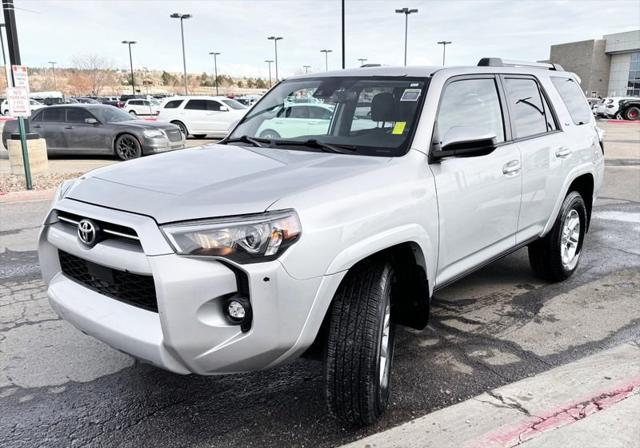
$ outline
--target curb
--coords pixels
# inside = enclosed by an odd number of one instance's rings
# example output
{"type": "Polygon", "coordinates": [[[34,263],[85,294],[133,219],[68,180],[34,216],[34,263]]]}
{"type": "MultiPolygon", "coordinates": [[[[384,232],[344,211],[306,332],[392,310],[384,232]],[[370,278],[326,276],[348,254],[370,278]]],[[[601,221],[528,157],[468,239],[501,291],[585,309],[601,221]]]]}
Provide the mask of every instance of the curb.
{"type": "Polygon", "coordinates": [[[640,124],[640,120],[631,121],[629,120],[621,120],[609,119],[608,118],[607,123],[616,124],[636,124],[636,125],[640,124]]]}
{"type": "Polygon", "coordinates": [[[4,192],[0,192],[0,204],[30,202],[50,200],[52,199],[55,193],[56,189],[48,189],[44,190],[33,190],[10,192],[6,193],[4,192]]]}

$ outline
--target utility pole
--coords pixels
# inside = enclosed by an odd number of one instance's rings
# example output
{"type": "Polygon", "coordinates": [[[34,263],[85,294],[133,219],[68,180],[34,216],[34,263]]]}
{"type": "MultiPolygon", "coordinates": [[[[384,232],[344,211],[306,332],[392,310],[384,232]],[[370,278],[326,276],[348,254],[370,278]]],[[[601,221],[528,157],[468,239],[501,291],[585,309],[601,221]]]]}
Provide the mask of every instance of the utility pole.
{"type": "Polygon", "coordinates": [[[330,49],[323,49],[319,51],[325,54],[325,71],[328,71],[328,54],[333,51],[330,49]]]}
{"type": "Polygon", "coordinates": [[[448,45],[452,43],[451,41],[439,41],[438,44],[443,45],[443,54],[442,65],[445,66],[446,47],[446,45],[448,45]]]}
{"type": "Polygon", "coordinates": [[[345,42],[345,0],[341,0],[341,25],[342,43],[341,41],[342,47],[342,69],[345,69],[346,65],[345,42]]]}
{"type": "Polygon", "coordinates": [[[50,61],[48,62],[51,66],[52,74],[53,78],[54,90],[57,90],[57,86],[55,68],[56,62],[54,61],[50,61]]]}
{"type": "Polygon", "coordinates": [[[266,39],[274,41],[275,55],[275,79],[277,83],[279,79],[278,68],[278,60],[277,43],[278,41],[283,39],[283,37],[277,36],[270,36],[266,39]]]}
{"type": "Polygon", "coordinates": [[[305,74],[309,73],[309,68],[311,68],[311,66],[309,65],[303,65],[303,69],[305,70],[305,74]]]}
{"type": "Polygon", "coordinates": [[[183,65],[184,87],[184,92],[185,96],[188,95],[188,84],[186,64],[185,48],[184,33],[184,29],[183,24],[184,20],[191,18],[193,16],[190,14],[173,13],[169,16],[172,18],[180,19],[181,38],[182,44],[183,65]]]}
{"type": "Polygon", "coordinates": [[[132,89],[132,94],[135,95],[135,83],[133,66],[132,59],[132,52],[131,47],[132,45],[138,43],[135,41],[130,41],[124,40],[123,39],[122,44],[127,44],[128,46],[130,62],[131,79],[132,89]]]}
{"type": "MultiPolygon", "coordinates": [[[[21,62],[18,39],[13,0],[2,0],[3,11],[6,30],[10,64],[20,66],[21,62]]],[[[20,137],[27,191],[33,189],[30,166],[26,134],[28,130],[25,125],[24,117],[20,116],[18,119],[18,126],[20,137]]],[[[7,81],[11,83],[11,86],[15,86],[15,80],[13,74],[13,70],[11,70],[11,77],[7,81]]]]}
{"type": "Polygon", "coordinates": [[[365,58],[359,58],[357,60],[360,62],[360,66],[364,65],[364,63],[369,59],[365,58]]]}
{"type": "Polygon", "coordinates": [[[410,14],[419,12],[418,11],[418,9],[410,9],[405,7],[405,8],[395,10],[396,13],[403,14],[405,15],[405,33],[404,56],[404,66],[408,65],[407,64],[407,52],[408,30],[408,18],[410,14]]]}
{"type": "Polygon", "coordinates": [[[212,55],[214,59],[214,78],[215,82],[216,96],[220,95],[219,94],[218,89],[218,83],[217,64],[217,56],[221,54],[220,52],[209,52],[209,55],[212,55]]]}
{"type": "Polygon", "coordinates": [[[269,88],[273,87],[272,86],[271,66],[271,64],[275,61],[271,60],[265,60],[264,63],[265,61],[268,65],[269,83],[269,88]]]}

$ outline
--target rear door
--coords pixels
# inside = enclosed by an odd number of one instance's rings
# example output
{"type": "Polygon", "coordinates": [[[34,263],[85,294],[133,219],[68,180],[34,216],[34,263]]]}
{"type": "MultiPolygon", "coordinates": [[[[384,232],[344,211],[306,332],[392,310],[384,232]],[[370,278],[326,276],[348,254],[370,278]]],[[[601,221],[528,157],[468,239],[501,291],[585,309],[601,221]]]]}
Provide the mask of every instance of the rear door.
{"type": "Polygon", "coordinates": [[[54,107],[44,109],[32,119],[31,129],[45,139],[47,146],[47,150],[56,151],[65,150],[66,144],[64,131],[65,123],[65,108],[54,107]]]}
{"type": "Polygon", "coordinates": [[[471,157],[450,157],[429,165],[435,178],[439,212],[439,250],[436,284],[441,285],[452,280],[513,247],[515,240],[521,197],[520,153],[517,145],[510,142],[510,131],[504,114],[505,100],[496,77],[492,75],[454,77],[448,80],[442,91],[436,121],[436,138],[441,142],[449,130],[459,126],[471,126],[496,135],[498,146],[493,152],[487,155],[471,157]]]}
{"type": "Polygon", "coordinates": [[[184,122],[190,134],[194,134],[207,133],[210,125],[207,124],[207,107],[206,100],[200,99],[189,99],[186,103],[181,114],[180,115],[184,122]]]}

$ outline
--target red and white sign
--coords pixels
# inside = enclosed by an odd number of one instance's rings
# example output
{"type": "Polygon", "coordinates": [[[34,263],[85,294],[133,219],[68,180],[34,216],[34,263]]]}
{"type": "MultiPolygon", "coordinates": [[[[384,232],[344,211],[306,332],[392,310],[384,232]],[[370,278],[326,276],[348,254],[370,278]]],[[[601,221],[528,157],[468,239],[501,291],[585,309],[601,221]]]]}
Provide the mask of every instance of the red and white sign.
{"type": "Polygon", "coordinates": [[[9,109],[9,115],[13,117],[22,117],[26,118],[31,115],[30,102],[28,90],[23,87],[15,87],[11,88],[8,88],[6,92],[9,109]]]}
{"type": "Polygon", "coordinates": [[[23,66],[13,65],[12,67],[14,82],[14,87],[19,88],[25,88],[29,93],[29,88],[27,67],[23,66]]]}

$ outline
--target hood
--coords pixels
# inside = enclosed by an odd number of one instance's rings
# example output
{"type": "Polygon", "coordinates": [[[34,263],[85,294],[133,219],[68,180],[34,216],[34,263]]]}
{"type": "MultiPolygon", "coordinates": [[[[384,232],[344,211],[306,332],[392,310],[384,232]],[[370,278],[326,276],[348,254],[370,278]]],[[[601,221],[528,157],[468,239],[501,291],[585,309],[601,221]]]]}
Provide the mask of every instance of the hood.
{"type": "Polygon", "coordinates": [[[264,212],[276,201],[288,195],[384,166],[390,158],[335,154],[267,148],[253,148],[231,145],[208,145],[202,147],[171,152],[124,162],[95,170],[84,176],[70,191],[66,197],[93,204],[150,216],[159,223],[264,212]]]}

